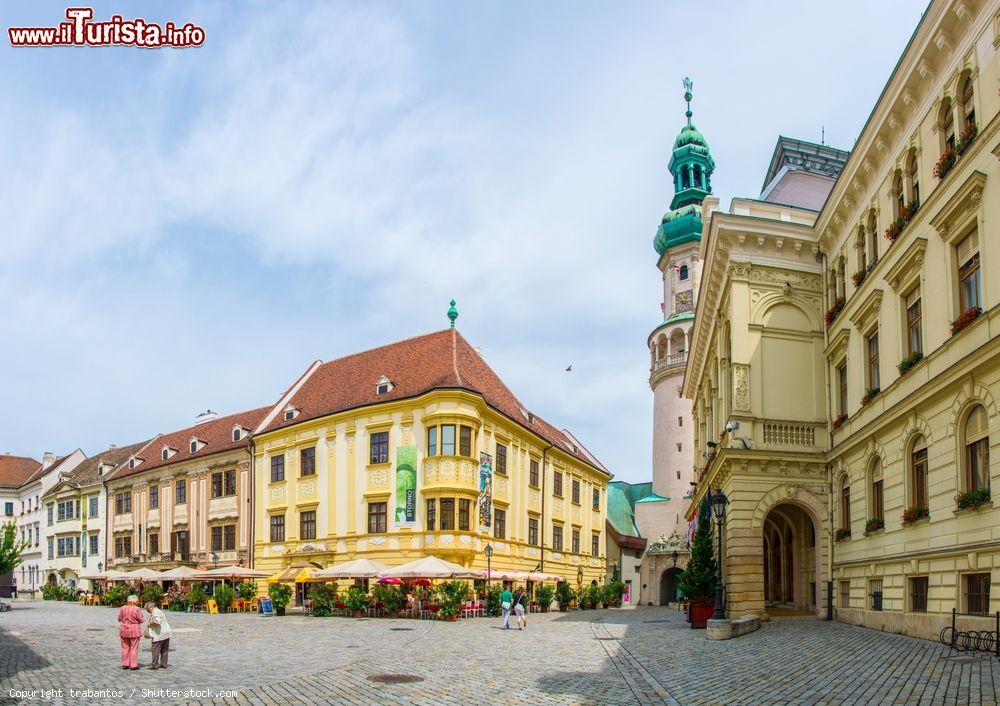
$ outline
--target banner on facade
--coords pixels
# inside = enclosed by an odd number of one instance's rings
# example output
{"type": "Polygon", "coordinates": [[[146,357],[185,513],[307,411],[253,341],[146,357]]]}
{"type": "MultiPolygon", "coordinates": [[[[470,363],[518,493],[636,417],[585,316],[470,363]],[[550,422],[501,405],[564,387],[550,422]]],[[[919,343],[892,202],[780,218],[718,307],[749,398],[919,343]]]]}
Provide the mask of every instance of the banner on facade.
{"type": "Polygon", "coordinates": [[[480,459],[478,512],[480,529],[485,532],[492,528],[492,497],[493,475],[493,458],[489,453],[481,452],[480,459]]]}
{"type": "Polygon", "coordinates": [[[417,446],[402,446],[397,448],[396,469],[396,499],[395,522],[397,526],[414,525],[416,520],[417,450],[417,446]]]}

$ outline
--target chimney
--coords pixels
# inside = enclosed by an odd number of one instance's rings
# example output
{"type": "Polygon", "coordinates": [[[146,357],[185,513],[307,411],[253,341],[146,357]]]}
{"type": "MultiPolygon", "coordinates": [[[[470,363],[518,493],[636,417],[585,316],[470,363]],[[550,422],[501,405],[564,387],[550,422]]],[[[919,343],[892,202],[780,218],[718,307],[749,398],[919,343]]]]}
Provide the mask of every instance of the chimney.
{"type": "Polygon", "coordinates": [[[213,411],[208,409],[196,415],[195,426],[213,421],[217,418],[217,414],[213,411]]]}
{"type": "Polygon", "coordinates": [[[55,461],[55,455],[51,452],[45,452],[43,455],[42,467],[45,469],[49,468],[55,461]]]}
{"type": "Polygon", "coordinates": [[[112,443],[112,444],[109,445],[109,450],[112,450],[118,448],[115,446],[117,445],[112,443]]]}

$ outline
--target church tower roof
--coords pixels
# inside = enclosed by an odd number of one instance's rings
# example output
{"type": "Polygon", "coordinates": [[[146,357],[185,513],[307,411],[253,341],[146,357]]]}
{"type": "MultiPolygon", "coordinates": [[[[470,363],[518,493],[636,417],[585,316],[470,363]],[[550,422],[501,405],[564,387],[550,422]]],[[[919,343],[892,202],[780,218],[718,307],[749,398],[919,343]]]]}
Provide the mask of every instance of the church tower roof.
{"type": "Polygon", "coordinates": [[[715,165],[707,140],[691,121],[692,116],[691,105],[693,84],[690,79],[684,78],[684,98],[687,104],[686,121],[675,140],[668,168],[673,178],[674,194],[669,210],[664,216],[654,238],[654,248],[660,256],[673,246],[700,239],[702,227],[700,212],[700,206],[705,197],[711,193],[711,178],[715,165]]]}

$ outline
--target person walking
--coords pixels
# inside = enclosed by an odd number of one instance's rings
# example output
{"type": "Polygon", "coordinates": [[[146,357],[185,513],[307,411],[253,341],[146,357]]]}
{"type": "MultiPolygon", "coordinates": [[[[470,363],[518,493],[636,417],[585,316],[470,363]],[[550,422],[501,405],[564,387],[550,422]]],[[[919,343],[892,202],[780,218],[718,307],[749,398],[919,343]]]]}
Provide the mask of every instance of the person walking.
{"type": "Polygon", "coordinates": [[[118,613],[119,633],[121,643],[122,669],[138,670],[138,652],[139,642],[142,636],[142,624],[144,620],[143,614],[138,605],[138,597],[130,594],[125,605],[121,607],[118,613]]]}
{"type": "Polygon", "coordinates": [[[528,601],[527,595],[524,590],[519,588],[514,598],[513,603],[514,610],[516,617],[516,623],[519,631],[526,627],[526,623],[525,612],[528,601]]]}
{"type": "Polygon", "coordinates": [[[502,612],[502,616],[501,629],[510,629],[509,620],[512,604],[513,597],[510,588],[505,585],[503,590],[500,595],[500,600],[502,612]]]}
{"type": "Polygon", "coordinates": [[[167,669],[168,665],[169,645],[171,633],[171,629],[163,611],[152,602],[148,602],[144,607],[150,615],[146,630],[148,636],[152,641],[152,661],[150,669],[155,670],[160,668],[167,669]]]}

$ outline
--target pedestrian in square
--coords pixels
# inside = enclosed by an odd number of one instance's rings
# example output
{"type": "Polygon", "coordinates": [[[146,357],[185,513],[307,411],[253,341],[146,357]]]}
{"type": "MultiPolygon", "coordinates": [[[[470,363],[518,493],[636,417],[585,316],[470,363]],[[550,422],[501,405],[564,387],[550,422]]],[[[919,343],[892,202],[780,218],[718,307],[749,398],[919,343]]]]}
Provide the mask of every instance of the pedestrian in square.
{"type": "Polygon", "coordinates": [[[117,619],[120,624],[119,633],[121,643],[122,669],[139,670],[138,653],[139,643],[143,633],[142,626],[144,619],[142,611],[138,607],[138,597],[130,594],[125,605],[120,608],[117,619]]]}
{"type": "Polygon", "coordinates": [[[503,590],[500,595],[500,600],[502,612],[502,616],[501,629],[510,629],[509,620],[512,604],[513,597],[510,588],[505,585],[503,590]]]}
{"type": "Polygon", "coordinates": [[[148,636],[152,642],[152,661],[150,669],[155,670],[161,668],[168,669],[169,644],[171,633],[171,629],[164,613],[154,602],[148,602],[144,607],[150,615],[146,630],[148,636]]]}
{"type": "Polygon", "coordinates": [[[516,618],[516,623],[519,631],[526,627],[526,623],[525,612],[528,601],[527,595],[524,590],[519,588],[513,599],[513,605],[516,618]]]}

